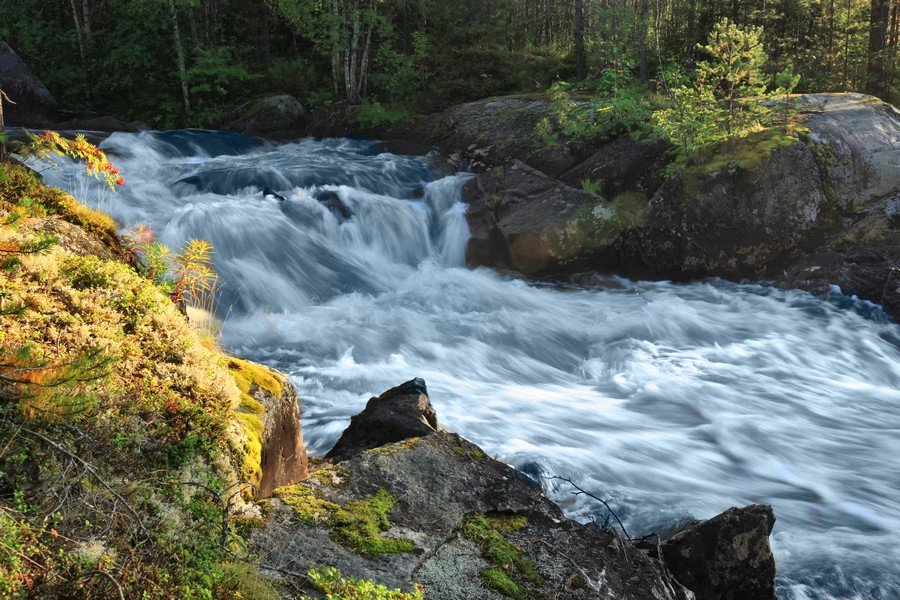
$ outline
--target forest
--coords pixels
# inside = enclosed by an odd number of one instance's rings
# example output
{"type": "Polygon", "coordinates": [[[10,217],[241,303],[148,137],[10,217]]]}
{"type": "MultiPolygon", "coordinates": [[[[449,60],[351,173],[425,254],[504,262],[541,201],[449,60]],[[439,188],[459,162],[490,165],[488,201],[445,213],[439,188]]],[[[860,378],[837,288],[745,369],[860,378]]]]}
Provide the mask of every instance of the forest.
{"type": "Polygon", "coordinates": [[[637,98],[676,86],[677,79],[690,79],[698,63],[708,57],[703,45],[723,18],[746,30],[756,31],[767,60],[762,67],[768,88],[777,89],[776,75],[786,73],[796,92],[863,91],[895,103],[898,97],[897,50],[900,33],[900,0],[455,0],[268,0],[260,2],[213,0],[1,0],[0,33],[73,116],[113,115],[159,127],[220,125],[224,114],[245,100],[267,94],[290,93],[310,108],[344,102],[376,108],[377,117],[387,119],[442,109],[454,103],[496,95],[542,91],[561,81],[598,96],[628,89],[637,98]]]}

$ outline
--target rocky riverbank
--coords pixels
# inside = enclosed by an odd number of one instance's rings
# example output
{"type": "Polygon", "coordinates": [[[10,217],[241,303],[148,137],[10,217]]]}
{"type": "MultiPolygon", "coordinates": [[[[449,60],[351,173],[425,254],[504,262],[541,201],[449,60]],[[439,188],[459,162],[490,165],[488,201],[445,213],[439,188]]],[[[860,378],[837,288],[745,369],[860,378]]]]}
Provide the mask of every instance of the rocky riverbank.
{"type": "MultiPolygon", "coordinates": [[[[471,264],[516,271],[528,277],[590,281],[592,273],[612,273],[630,277],[685,280],[716,276],[734,280],[768,281],[786,288],[802,288],[823,296],[837,289],[881,305],[892,315],[900,313],[900,212],[900,112],[873,97],[856,94],[816,94],[797,97],[798,123],[792,135],[769,130],[740,142],[738,146],[674,175],[666,175],[671,156],[665,141],[628,134],[611,139],[561,139],[549,144],[536,133],[537,123],[553,111],[547,98],[539,95],[490,99],[454,107],[437,115],[416,118],[367,133],[394,141],[385,148],[438,148],[455,165],[477,172],[465,193],[472,236],[467,257],[471,264]]],[[[326,119],[311,129],[315,133],[327,133],[334,123],[326,119]]]]}
{"type": "Polygon", "coordinates": [[[355,417],[327,458],[314,464],[309,480],[275,489],[266,520],[251,538],[265,569],[277,575],[285,588],[304,592],[308,570],[324,563],[338,568],[344,575],[414,592],[419,585],[430,599],[585,598],[683,599],[692,598],[745,599],[774,598],[775,563],[767,540],[775,520],[770,506],[736,507],[708,521],[690,523],[662,538],[653,535],[631,540],[611,514],[584,524],[566,519],[559,507],[544,495],[539,482],[488,456],[474,444],[440,427],[423,379],[415,379],[370,400],[364,411],[355,417]]]}

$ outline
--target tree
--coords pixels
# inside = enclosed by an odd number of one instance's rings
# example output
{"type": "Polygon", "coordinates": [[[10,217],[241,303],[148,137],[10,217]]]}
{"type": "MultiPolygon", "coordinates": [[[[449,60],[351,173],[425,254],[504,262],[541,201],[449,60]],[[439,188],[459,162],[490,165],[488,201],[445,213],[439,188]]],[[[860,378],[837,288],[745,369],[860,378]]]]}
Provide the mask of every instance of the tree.
{"type": "Polygon", "coordinates": [[[587,74],[585,51],[584,31],[585,27],[584,0],[575,0],[575,34],[574,41],[576,61],[576,76],[579,80],[583,80],[587,74]]]}
{"type": "Polygon", "coordinates": [[[697,87],[709,90],[724,107],[722,118],[727,140],[731,142],[759,123],[763,112],[761,104],[747,100],[763,95],[766,86],[763,68],[767,60],[762,41],[762,29],[755,27],[741,28],[729,19],[725,18],[717,23],[706,44],[700,47],[712,59],[698,63],[697,87]]]}
{"type": "Polygon", "coordinates": [[[883,96],[887,95],[887,83],[888,77],[887,60],[889,9],[889,0],[871,0],[870,10],[869,33],[867,64],[866,91],[874,95],[883,96]]]}
{"type": "Polygon", "coordinates": [[[187,77],[186,62],[179,29],[175,0],[168,0],[169,8],[171,16],[173,39],[176,55],[179,78],[181,88],[183,107],[186,115],[191,112],[191,108],[187,77]]]}

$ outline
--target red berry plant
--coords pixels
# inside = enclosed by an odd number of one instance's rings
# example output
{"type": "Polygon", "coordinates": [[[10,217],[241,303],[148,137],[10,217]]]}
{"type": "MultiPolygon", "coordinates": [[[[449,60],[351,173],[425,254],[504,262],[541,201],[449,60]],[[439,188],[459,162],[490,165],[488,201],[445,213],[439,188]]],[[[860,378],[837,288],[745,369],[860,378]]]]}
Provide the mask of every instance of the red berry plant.
{"type": "Polygon", "coordinates": [[[88,175],[103,181],[113,190],[118,186],[122,186],[125,182],[118,169],[109,160],[105,153],[86,139],[84,135],[78,134],[72,141],[63,137],[57,132],[45,131],[41,135],[27,134],[31,142],[27,149],[27,153],[31,156],[42,159],[47,159],[54,156],[68,157],[85,164],[85,168],[88,175]]]}

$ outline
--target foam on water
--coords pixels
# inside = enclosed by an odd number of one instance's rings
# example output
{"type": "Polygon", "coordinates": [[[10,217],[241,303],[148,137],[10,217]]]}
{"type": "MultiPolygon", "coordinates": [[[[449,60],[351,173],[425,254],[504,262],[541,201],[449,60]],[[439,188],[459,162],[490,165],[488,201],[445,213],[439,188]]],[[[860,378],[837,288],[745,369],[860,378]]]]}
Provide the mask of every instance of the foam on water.
{"type": "MultiPolygon", "coordinates": [[[[562,289],[529,284],[463,266],[468,232],[459,194],[466,175],[432,181],[424,159],[375,153],[373,143],[350,140],[304,141],[272,147],[234,134],[173,132],[112,135],[105,143],[129,182],[115,197],[80,176],[72,165],[47,176],[128,224],[147,223],[173,248],[192,236],[212,241],[223,283],[219,315],[226,318],[223,342],[232,350],[289,372],[304,398],[304,433],[313,453],[324,453],[369,397],[415,376],[425,377],[441,422],[532,475],[563,475],[608,499],[632,533],[665,528],[690,517],[707,518],[732,506],[756,502],[773,503],[778,520],[773,539],[779,567],[779,595],[784,598],[900,598],[900,330],[873,307],[841,297],[829,303],[801,293],[717,281],[684,285],[613,279],[594,289],[562,289]],[[278,191],[288,202],[261,195],[264,187],[278,191]],[[332,210],[337,199],[351,217],[332,210]]],[[[601,508],[551,481],[547,490],[578,518],[603,514],[601,508]]]]}

